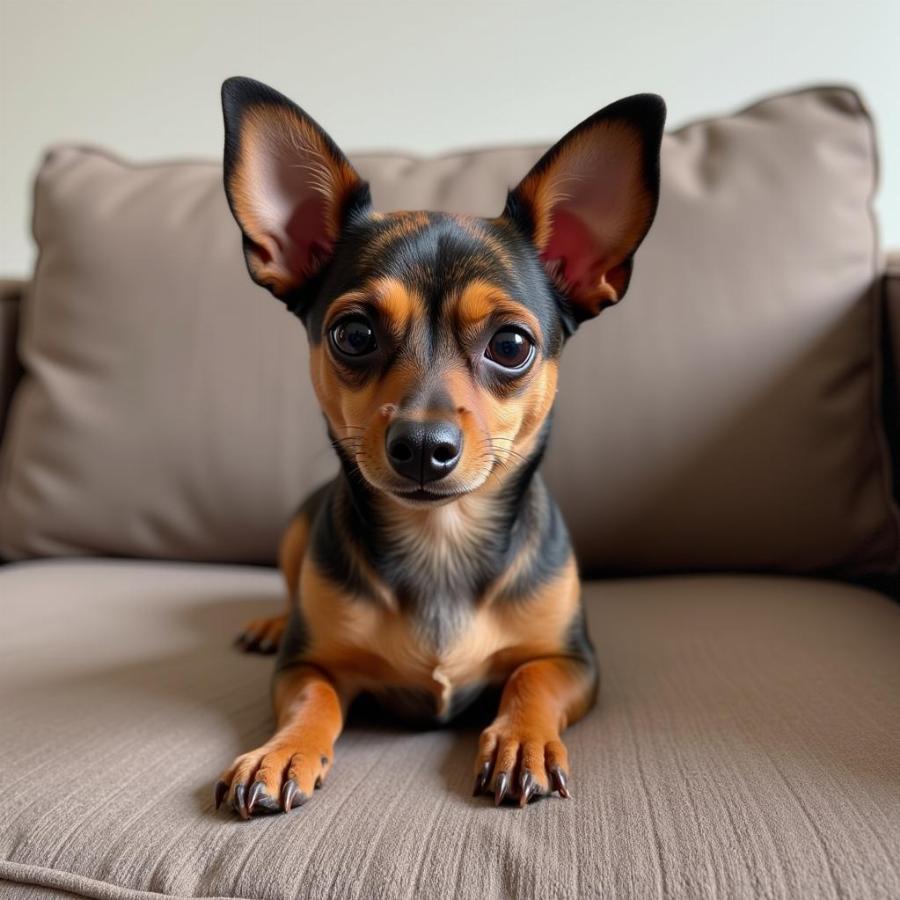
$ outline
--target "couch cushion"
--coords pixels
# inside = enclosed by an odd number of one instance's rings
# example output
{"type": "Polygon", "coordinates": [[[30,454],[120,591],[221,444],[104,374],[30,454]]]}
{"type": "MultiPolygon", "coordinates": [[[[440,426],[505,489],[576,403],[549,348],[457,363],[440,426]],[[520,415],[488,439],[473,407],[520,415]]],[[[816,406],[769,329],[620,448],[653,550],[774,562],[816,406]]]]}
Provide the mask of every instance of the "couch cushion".
{"type": "Polygon", "coordinates": [[[138,890],[185,898],[620,896],[683,898],[900,897],[900,607],[878,594],[825,581],[705,576],[591,583],[586,589],[586,605],[604,676],[600,707],[568,732],[575,801],[550,798],[519,812],[470,797],[476,730],[400,731],[376,725],[352,724],[337,746],[335,769],[315,800],[290,815],[243,822],[211,809],[213,780],[234,755],[266,739],[272,725],[267,699],[271,660],[241,655],[229,645],[241,622],[281,603],[279,578],[268,570],[178,564],[81,561],[19,564],[0,569],[5,624],[0,639],[0,874],[0,894],[26,882],[113,900],[143,896],[138,890]]]}
{"type": "MultiPolygon", "coordinates": [[[[875,178],[871,121],[854,93],[824,88],[770,99],[738,115],[690,125],[664,139],[662,198],[657,222],[640,254],[628,300],[576,334],[564,360],[555,429],[545,470],[571,525],[583,566],[641,570],[745,568],[797,571],[891,569],[900,545],[877,403],[876,241],[869,206],[875,178]]],[[[271,561],[280,529],[303,495],[335,468],[308,382],[303,328],[245,275],[238,230],[226,209],[218,165],[197,163],[133,167],[94,151],[68,147],[51,152],[37,181],[35,231],[41,249],[35,285],[25,307],[22,355],[29,374],[18,390],[0,465],[0,552],[11,558],[86,553],[233,561],[271,561]]],[[[419,206],[491,214],[542,150],[525,147],[423,159],[395,156],[356,157],[381,209],[419,206]]]]}

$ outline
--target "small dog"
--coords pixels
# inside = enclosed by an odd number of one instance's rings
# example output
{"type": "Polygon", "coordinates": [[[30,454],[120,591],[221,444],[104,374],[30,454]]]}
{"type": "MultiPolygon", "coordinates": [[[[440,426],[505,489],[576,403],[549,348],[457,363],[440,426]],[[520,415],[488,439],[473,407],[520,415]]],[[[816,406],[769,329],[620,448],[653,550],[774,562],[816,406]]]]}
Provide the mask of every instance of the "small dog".
{"type": "Polygon", "coordinates": [[[598,690],[598,670],[580,602],[578,573],[565,526],[537,471],[547,441],[561,349],[580,324],[625,296],[634,257],[655,216],[659,190],[659,153],[666,106],[655,94],[623,98],[586,119],[549,150],[510,193],[501,216],[489,219],[430,212],[375,213],[367,184],[316,121],[284,96],[251,79],[231,78],[222,88],[225,125],[224,180],[228,201],[241,230],[249,274],[302,321],[309,335],[311,376],[340,465],[338,477],[306,499],[280,544],[280,566],[288,585],[288,614],[251,623],[240,639],[246,649],[279,650],[273,689],[277,731],[266,744],[235,759],[215,787],[216,807],[226,800],[241,817],[290,809],[307,801],[328,775],[349,703],[364,693],[405,716],[446,724],[489,687],[500,693],[497,716],[482,733],[475,762],[475,792],[524,804],[552,791],[569,798],[569,763],[560,732],[590,710],[598,690]]]}

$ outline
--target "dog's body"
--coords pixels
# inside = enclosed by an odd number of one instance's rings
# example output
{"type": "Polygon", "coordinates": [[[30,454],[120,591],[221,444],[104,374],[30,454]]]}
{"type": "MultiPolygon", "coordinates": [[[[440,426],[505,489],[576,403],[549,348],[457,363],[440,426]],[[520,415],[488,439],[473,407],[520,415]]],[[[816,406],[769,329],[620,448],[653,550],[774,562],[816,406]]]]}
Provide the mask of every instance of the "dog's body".
{"type": "Polygon", "coordinates": [[[330,671],[344,671],[360,690],[377,695],[381,701],[403,715],[440,724],[449,721],[487,686],[502,684],[517,666],[536,657],[570,654],[584,664],[586,679],[595,684],[594,660],[580,614],[575,566],[560,514],[538,478],[517,488],[517,497],[465,498],[433,510],[401,512],[381,507],[342,475],[320,492],[293,524],[284,556],[291,559],[291,579],[300,585],[282,643],[278,669],[288,668],[310,655],[330,671]],[[306,563],[302,578],[293,569],[302,558],[306,563]]]}
{"type": "Polygon", "coordinates": [[[371,210],[368,188],[322,129],[287,99],[254,81],[231,78],[222,89],[226,123],[225,190],[242,231],[250,274],[285,302],[308,328],[311,375],[342,467],[339,476],[304,502],[282,541],[280,559],[290,600],[288,616],[252,623],[244,637],[248,648],[280,646],[274,689],[278,731],[266,745],[237,759],[217,786],[217,803],[227,796],[241,816],[297,806],[323,782],[348,704],[363,692],[411,718],[446,723],[489,687],[502,689],[498,716],[483,733],[476,762],[476,794],[491,789],[498,804],[507,794],[523,803],[554,790],[568,797],[566,752],[559,733],[589,709],[597,691],[597,668],[581,610],[577,570],[562,517],[536,471],[546,444],[560,352],[578,323],[621,298],[627,286],[633,253],[652,222],[658,194],[658,153],[665,108],[657,97],[643,96],[621,101],[591,117],[546,154],[510,197],[503,215],[492,220],[425,212],[378,214],[371,210]]]}

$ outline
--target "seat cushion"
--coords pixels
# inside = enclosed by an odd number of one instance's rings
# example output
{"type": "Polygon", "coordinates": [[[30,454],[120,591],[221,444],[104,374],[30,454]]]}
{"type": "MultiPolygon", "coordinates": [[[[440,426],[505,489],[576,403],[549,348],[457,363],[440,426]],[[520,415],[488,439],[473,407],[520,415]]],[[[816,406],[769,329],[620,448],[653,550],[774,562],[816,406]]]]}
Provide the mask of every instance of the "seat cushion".
{"type": "MultiPolygon", "coordinates": [[[[900,536],[878,403],[880,363],[876,278],[880,264],[870,204],[875,182],[873,126],[859,98],[847,89],[823,88],[768,99],[738,114],[688,125],[664,138],[658,220],[638,255],[627,300],[582,328],[566,350],[545,473],[564,510],[584,568],[640,571],[732,569],[800,572],[893,570],[900,559],[900,536]]],[[[49,155],[37,178],[34,225],[41,252],[34,284],[23,307],[20,349],[27,373],[17,389],[0,460],[0,553],[9,558],[90,554],[239,562],[273,561],[279,533],[302,497],[336,468],[310,384],[303,326],[246,276],[238,229],[226,206],[218,163],[132,166],[101,152],[62,146],[49,155]]],[[[380,209],[419,207],[493,215],[544,148],[535,146],[460,153],[429,160],[397,155],[354,156],[380,209]]]]}
{"type": "Polygon", "coordinates": [[[2,896],[46,898],[27,884],[93,898],[182,897],[563,897],[900,897],[900,607],[879,594],[834,583],[759,577],[703,576],[589,583],[585,593],[589,622],[601,660],[603,683],[600,706],[567,732],[575,800],[545,799],[522,811],[470,797],[477,732],[471,729],[419,732],[353,722],[338,744],[334,771],[313,801],[291,814],[242,822],[212,808],[213,782],[234,755],[263,741],[273,727],[268,702],[271,660],[239,654],[230,644],[243,620],[279,608],[281,589],[277,575],[265,569],[131,562],[20,563],[0,570],[5,625],[0,635],[0,873],[2,896]]]}

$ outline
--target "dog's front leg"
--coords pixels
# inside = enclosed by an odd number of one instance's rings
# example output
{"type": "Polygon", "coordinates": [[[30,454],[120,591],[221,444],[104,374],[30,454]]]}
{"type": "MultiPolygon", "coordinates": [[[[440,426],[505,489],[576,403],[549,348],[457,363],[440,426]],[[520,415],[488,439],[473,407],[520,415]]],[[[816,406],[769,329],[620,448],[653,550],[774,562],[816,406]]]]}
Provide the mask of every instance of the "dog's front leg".
{"type": "Polygon", "coordinates": [[[498,806],[508,795],[524,806],[534,797],[556,790],[564,797],[569,797],[567,751],[560,737],[562,731],[585,714],[593,703],[597,686],[596,668],[591,662],[565,657],[554,657],[535,660],[522,664],[510,676],[504,688],[497,717],[482,733],[475,767],[476,775],[474,794],[492,791],[498,806]]]}
{"type": "Polygon", "coordinates": [[[335,683],[323,670],[310,666],[299,666],[277,673],[273,691],[277,730],[266,744],[237,758],[223,774],[216,786],[215,798],[217,807],[227,798],[236,812],[246,819],[255,812],[287,812],[309,799],[315,789],[321,786],[332,763],[334,744],[342,729],[345,709],[350,697],[343,696],[335,683]]]}

